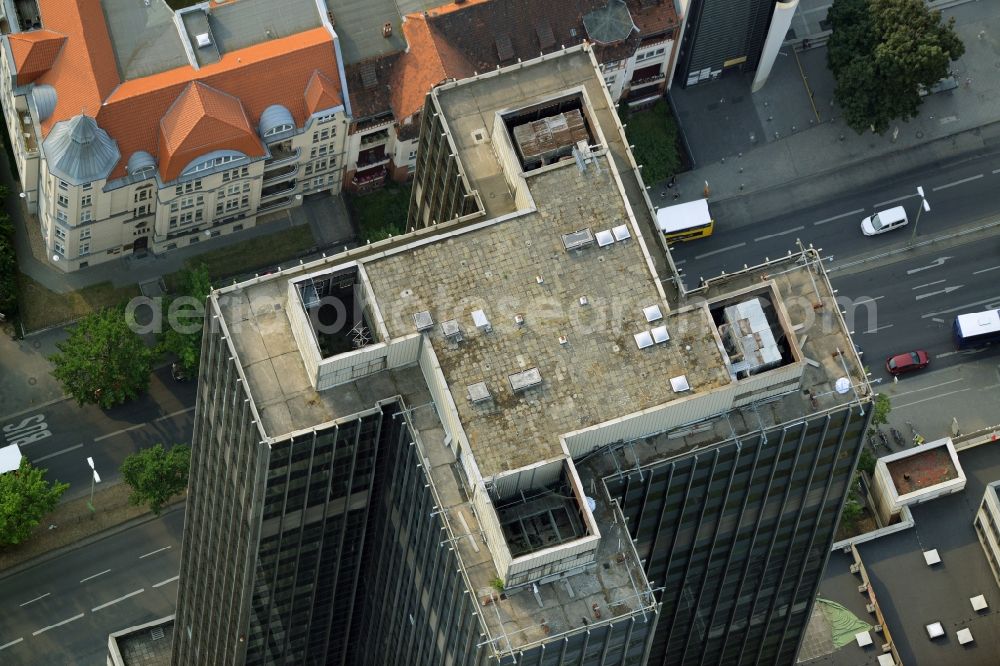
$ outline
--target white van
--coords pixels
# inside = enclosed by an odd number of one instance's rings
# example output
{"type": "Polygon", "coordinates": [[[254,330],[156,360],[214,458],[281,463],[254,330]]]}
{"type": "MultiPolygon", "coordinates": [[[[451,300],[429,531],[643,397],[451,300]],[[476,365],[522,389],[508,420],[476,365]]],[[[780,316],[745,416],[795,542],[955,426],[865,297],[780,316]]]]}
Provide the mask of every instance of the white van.
{"type": "Polygon", "coordinates": [[[902,206],[898,206],[881,211],[869,217],[863,219],[861,223],[861,229],[864,235],[869,236],[880,234],[905,226],[908,222],[907,216],[905,210],[902,206]]]}

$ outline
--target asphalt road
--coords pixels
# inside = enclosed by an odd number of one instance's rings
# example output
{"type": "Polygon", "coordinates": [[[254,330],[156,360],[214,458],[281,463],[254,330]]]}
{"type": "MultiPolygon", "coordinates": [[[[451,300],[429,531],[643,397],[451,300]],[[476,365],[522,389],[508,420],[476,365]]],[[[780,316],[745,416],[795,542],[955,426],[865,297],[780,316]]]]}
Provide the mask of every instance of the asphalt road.
{"type": "Polygon", "coordinates": [[[883,365],[889,355],[922,348],[932,355],[931,368],[950,366],[997,352],[955,352],[951,339],[951,326],[956,314],[1000,307],[1000,237],[993,231],[970,235],[964,244],[942,247],[936,244],[921,246],[845,272],[836,269],[857,259],[905,247],[910,237],[919,203],[915,185],[922,185],[932,211],[921,214],[916,242],[933,237],[946,237],[957,230],[999,220],[995,192],[1000,186],[1000,154],[940,166],[908,183],[894,183],[750,225],[729,226],[725,219],[718,219],[713,237],[673,245],[673,256],[689,287],[705,279],[796,250],[796,238],[820,248],[832,267],[831,280],[847,313],[847,319],[875,377],[890,378],[883,365]],[[906,205],[911,223],[899,230],[873,237],[861,235],[860,219],[877,211],[896,205],[906,205]]]}
{"type": "Polygon", "coordinates": [[[73,400],[65,400],[17,415],[0,419],[0,443],[19,443],[22,453],[34,464],[48,469],[47,478],[71,483],[71,487],[64,496],[64,500],[89,494],[91,487],[91,473],[86,461],[87,456],[94,458],[95,466],[103,482],[117,479],[119,466],[126,456],[140,449],[161,443],[168,447],[178,443],[189,443],[192,433],[196,386],[194,381],[177,383],[170,376],[169,367],[154,372],[148,393],[136,400],[106,411],[93,406],[80,407],[73,400]]]}
{"type": "Polygon", "coordinates": [[[172,614],[175,610],[181,539],[184,511],[177,509],[161,517],[66,554],[11,577],[0,579],[0,664],[7,666],[37,666],[41,664],[72,664],[76,666],[101,666],[105,663],[107,638],[110,633],[172,614]]]}

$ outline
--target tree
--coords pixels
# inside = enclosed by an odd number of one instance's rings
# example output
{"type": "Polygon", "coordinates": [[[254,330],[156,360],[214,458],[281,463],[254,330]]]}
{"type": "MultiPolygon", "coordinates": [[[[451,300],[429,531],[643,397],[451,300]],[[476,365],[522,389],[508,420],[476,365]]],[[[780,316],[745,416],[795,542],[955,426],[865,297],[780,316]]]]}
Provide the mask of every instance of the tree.
{"type": "Polygon", "coordinates": [[[200,357],[204,312],[203,306],[211,289],[209,273],[206,265],[201,265],[184,271],[181,277],[181,297],[172,300],[166,304],[166,310],[163,314],[163,320],[166,324],[161,332],[159,342],[160,349],[177,357],[177,362],[183,374],[191,377],[197,374],[200,357]]]}
{"type": "Polygon", "coordinates": [[[883,394],[877,394],[872,405],[873,412],[870,423],[869,430],[874,432],[880,426],[886,424],[891,410],[891,402],[888,396],[883,394]]]}
{"type": "Polygon", "coordinates": [[[954,31],[954,17],[942,23],[940,11],[930,11],[922,0],[834,0],[827,17],[833,31],[828,43],[828,63],[836,82],[834,95],[843,111],[845,122],[859,134],[869,129],[881,135],[895,119],[906,120],[916,116],[921,103],[920,90],[949,75],[949,63],[964,55],[965,47],[954,31]]]}
{"type": "Polygon", "coordinates": [[[133,398],[148,389],[149,377],[156,354],[129,325],[122,306],[103,310],[87,316],[71,329],[67,340],[57,345],[60,352],[49,358],[54,366],[52,373],[62,384],[65,391],[81,404],[96,404],[103,408],[109,408],[133,398]]]}
{"type": "Polygon", "coordinates": [[[858,461],[857,468],[859,471],[863,471],[870,475],[874,474],[874,472],[877,462],[876,458],[870,450],[866,448],[864,448],[861,453],[858,461]]]}
{"type": "Polygon", "coordinates": [[[47,470],[32,466],[25,456],[21,461],[19,469],[0,475],[0,545],[14,545],[25,541],[44,516],[55,508],[69,484],[56,482],[49,483],[43,478],[47,470]]]}
{"type": "Polygon", "coordinates": [[[163,505],[173,496],[186,489],[190,462],[190,448],[185,445],[177,445],[168,450],[164,450],[163,445],[159,443],[154,446],[127,456],[120,468],[123,479],[133,489],[129,500],[133,505],[148,504],[154,514],[159,515],[163,505]]]}
{"type": "MultiPolygon", "coordinates": [[[[9,319],[17,313],[17,263],[14,245],[14,227],[8,215],[0,211],[0,314],[4,315],[9,319]]],[[[0,185],[0,206],[2,206],[9,190],[5,186],[0,185]]]]}

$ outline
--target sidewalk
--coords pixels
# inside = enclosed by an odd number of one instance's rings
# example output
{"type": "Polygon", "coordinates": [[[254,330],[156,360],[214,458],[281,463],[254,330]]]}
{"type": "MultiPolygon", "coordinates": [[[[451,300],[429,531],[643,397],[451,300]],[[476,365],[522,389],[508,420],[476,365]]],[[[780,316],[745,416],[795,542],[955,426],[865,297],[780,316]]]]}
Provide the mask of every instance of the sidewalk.
{"type": "MultiPolygon", "coordinates": [[[[785,212],[793,200],[795,207],[804,207],[842,192],[919,169],[947,157],[984,152],[1000,146],[1000,67],[995,66],[1000,48],[1000,8],[994,3],[968,2],[942,11],[944,18],[956,17],[956,30],[966,46],[966,54],[951,66],[959,88],[926,97],[917,118],[897,124],[882,136],[856,133],[843,123],[833,99],[834,80],[826,65],[825,45],[800,52],[783,49],[763,90],[750,94],[751,76],[734,74],[704,86],[672,90],[671,96],[697,168],[676,178],[682,202],[701,197],[707,180],[714,212],[736,226],[785,212]]],[[[651,191],[654,202],[673,203],[662,183],[651,191]]]]}
{"type": "Polygon", "coordinates": [[[52,329],[22,340],[13,340],[8,326],[0,330],[0,418],[6,419],[27,410],[35,409],[63,398],[63,392],[59,383],[51,374],[51,365],[47,358],[57,352],[56,344],[66,339],[67,334],[64,328],[52,329]]]}

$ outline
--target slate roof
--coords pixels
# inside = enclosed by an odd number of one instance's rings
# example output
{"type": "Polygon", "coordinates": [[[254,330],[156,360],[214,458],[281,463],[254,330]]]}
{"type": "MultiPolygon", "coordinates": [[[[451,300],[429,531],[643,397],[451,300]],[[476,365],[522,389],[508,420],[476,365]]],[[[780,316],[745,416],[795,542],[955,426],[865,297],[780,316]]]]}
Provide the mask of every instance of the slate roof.
{"type": "Polygon", "coordinates": [[[201,82],[196,81],[188,84],[160,121],[159,154],[159,168],[162,179],[166,181],[174,180],[188,164],[199,157],[216,150],[237,150],[251,156],[263,156],[265,152],[238,98],[218,91],[201,82]]]}
{"type": "Polygon", "coordinates": [[[43,142],[43,150],[50,172],[65,181],[77,185],[106,178],[109,172],[120,159],[120,154],[114,141],[104,130],[97,126],[93,118],[83,115],[78,115],[71,119],[58,123],[43,142]]]}
{"type": "Polygon", "coordinates": [[[24,85],[33,81],[50,69],[66,41],[66,36],[46,29],[34,31],[10,34],[8,38],[16,72],[18,85],[24,85]]]}

